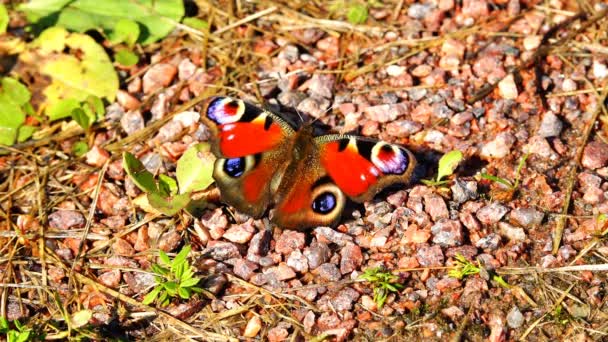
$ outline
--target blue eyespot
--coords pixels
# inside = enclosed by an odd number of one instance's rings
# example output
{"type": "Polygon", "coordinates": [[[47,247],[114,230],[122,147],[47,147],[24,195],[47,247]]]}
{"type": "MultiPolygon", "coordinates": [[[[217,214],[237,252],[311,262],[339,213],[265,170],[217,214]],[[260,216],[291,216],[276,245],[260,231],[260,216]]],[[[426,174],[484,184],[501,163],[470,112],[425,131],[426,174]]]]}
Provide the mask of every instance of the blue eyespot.
{"type": "Polygon", "coordinates": [[[240,157],[242,158],[234,158],[225,160],[223,167],[224,172],[228,175],[232,177],[240,177],[244,173],[246,165],[246,161],[244,157],[240,157]]]}
{"type": "Polygon", "coordinates": [[[315,198],[312,204],[312,208],[314,212],[322,214],[327,214],[331,212],[336,206],[336,198],[333,193],[328,192],[324,192],[315,198]]]}

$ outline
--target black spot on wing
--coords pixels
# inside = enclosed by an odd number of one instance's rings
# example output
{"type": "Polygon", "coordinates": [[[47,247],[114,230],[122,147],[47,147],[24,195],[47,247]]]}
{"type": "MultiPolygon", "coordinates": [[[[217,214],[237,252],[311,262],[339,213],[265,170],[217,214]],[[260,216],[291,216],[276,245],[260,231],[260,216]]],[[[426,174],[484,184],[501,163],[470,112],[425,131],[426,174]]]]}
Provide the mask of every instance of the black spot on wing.
{"type": "Polygon", "coordinates": [[[244,122],[250,122],[257,118],[263,111],[262,109],[249,103],[245,102],[245,110],[243,115],[240,120],[244,122]]]}
{"type": "Polygon", "coordinates": [[[343,138],[345,139],[340,139],[338,143],[339,144],[338,151],[340,152],[344,151],[347,147],[349,143],[350,139],[351,138],[343,138]]]}
{"type": "Polygon", "coordinates": [[[320,178],[311,185],[311,190],[312,190],[319,186],[330,183],[333,183],[333,180],[327,175],[320,178]]]}
{"type": "Polygon", "coordinates": [[[359,154],[365,158],[366,159],[371,161],[371,155],[373,147],[375,146],[377,142],[368,141],[364,140],[356,140],[356,144],[359,154]]]}
{"type": "Polygon", "coordinates": [[[270,115],[267,115],[264,124],[264,128],[265,130],[269,130],[274,121],[270,115]]]}

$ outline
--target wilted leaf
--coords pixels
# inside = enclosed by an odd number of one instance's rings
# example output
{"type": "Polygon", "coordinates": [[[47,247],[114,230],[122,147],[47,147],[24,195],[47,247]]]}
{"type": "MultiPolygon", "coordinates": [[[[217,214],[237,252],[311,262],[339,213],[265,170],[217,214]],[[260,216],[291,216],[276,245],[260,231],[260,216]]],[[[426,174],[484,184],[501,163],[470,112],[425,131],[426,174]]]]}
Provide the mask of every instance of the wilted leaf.
{"type": "Polygon", "coordinates": [[[443,177],[451,175],[458,165],[463,158],[462,151],[454,150],[449,152],[442,156],[442,157],[439,161],[438,170],[437,181],[440,181],[443,177]]]}
{"type": "Polygon", "coordinates": [[[27,50],[20,54],[19,58],[24,70],[34,70],[50,78],[50,84],[40,92],[45,97],[42,104],[45,108],[45,113],[53,120],[69,116],[73,107],[67,112],[56,108],[62,100],[69,99],[78,102],[84,101],[91,95],[113,101],[118,88],[118,78],[112,64],[103,47],[98,44],[88,35],[76,33],[69,33],[62,27],[53,27],[46,30],[33,42],[29,45],[27,50]]]}
{"type": "Polygon", "coordinates": [[[174,23],[179,22],[184,13],[184,6],[182,0],[94,0],[32,0],[19,6],[19,10],[24,11],[30,21],[44,25],[44,20],[56,16],[56,21],[54,25],[66,27],[71,30],[82,32],[101,28],[107,31],[112,30],[117,22],[122,19],[127,19],[141,24],[144,28],[139,38],[139,43],[146,44],[154,42],[170,33],[175,27],[174,23]]]}
{"type": "Polygon", "coordinates": [[[180,191],[180,193],[184,193],[198,191],[206,189],[209,185],[213,183],[212,173],[215,159],[214,155],[210,151],[210,145],[206,143],[201,143],[193,146],[188,149],[177,162],[176,173],[180,191]]]}
{"type": "Polygon", "coordinates": [[[80,310],[72,315],[71,320],[73,329],[74,328],[79,328],[85,326],[89,321],[92,317],[92,311],[90,310],[80,310]]]}
{"type": "Polygon", "coordinates": [[[154,193],[158,192],[158,189],[152,173],[146,170],[144,165],[131,153],[125,152],[123,155],[123,167],[128,175],[130,176],[136,186],[137,186],[143,191],[147,193],[154,193]]]}

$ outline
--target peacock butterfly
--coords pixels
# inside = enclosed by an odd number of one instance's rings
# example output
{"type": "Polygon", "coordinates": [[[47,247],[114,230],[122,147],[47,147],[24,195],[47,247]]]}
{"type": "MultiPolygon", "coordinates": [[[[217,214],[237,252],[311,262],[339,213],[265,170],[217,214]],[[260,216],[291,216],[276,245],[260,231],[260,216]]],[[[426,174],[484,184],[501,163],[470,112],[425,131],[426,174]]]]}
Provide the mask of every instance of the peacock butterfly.
{"type": "Polygon", "coordinates": [[[417,161],[411,152],[400,146],[357,136],[338,134],[316,135],[311,124],[298,127],[283,115],[277,114],[240,100],[227,97],[211,97],[204,102],[201,119],[212,132],[212,151],[217,157],[214,167],[213,176],[220,191],[222,200],[242,212],[257,218],[262,217],[271,206],[270,216],[273,222],[281,228],[302,229],[323,225],[330,226],[339,222],[347,198],[357,202],[362,202],[370,199],[384,188],[393,184],[410,182],[417,161]]]}

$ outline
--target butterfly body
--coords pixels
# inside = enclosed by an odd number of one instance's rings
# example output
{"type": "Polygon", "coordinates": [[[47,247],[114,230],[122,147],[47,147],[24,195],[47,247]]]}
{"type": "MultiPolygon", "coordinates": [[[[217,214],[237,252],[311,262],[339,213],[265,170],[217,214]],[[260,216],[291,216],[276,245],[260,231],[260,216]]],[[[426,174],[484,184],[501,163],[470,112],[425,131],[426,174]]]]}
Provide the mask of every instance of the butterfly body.
{"type": "Polygon", "coordinates": [[[283,228],[302,229],[322,225],[333,225],[339,221],[347,198],[359,202],[371,199],[375,194],[391,184],[409,182],[416,164],[414,156],[407,150],[397,145],[350,135],[334,134],[315,136],[312,125],[305,125],[299,129],[283,117],[242,101],[224,97],[215,97],[206,101],[201,118],[212,132],[212,150],[217,157],[213,175],[223,200],[240,211],[255,217],[261,217],[270,208],[271,221],[283,228]]]}

